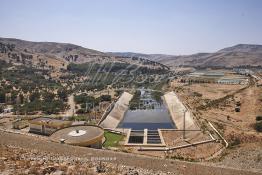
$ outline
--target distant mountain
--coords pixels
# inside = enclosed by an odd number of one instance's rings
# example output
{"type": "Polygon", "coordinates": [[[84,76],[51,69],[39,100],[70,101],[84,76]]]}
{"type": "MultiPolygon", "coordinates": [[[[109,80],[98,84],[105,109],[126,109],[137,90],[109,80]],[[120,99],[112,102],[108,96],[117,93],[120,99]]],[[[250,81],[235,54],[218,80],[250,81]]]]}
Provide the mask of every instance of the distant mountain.
{"type": "Polygon", "coordinates": [[[120,62],[129,64],[133,64],[145,67],[156,68],[163,68],[162,64],[155,63],[149,60],[140,60],[128,59],[111,55],[110,54],[82,47],[77,45],[66,43],[44,42],[35,42],[22,40],[18,39],[8,38],[0,38],[0,60],[4,60],[8,62],[11,62],[17,65],[21,64],[26,65],[31,65],[38,68],[55,70],[66,69],[69,63],[73,63],[80,64],[88,62],[104,63],[111,62],[120,62]]]}
{"type": "Polygon", "coordinates": [[[239,44],[234,46],[226,48],[223,49],[218,51],[219,52],[254,52],[261,53],[262,51],[262,45],[258,45],[244,44],[239,44]]]}
{"type": "Polygon", "coordinates": [[[108,52],[106,53],[113,56],[128,57],[148,57],[148,55],[146,54],[141,53],[127,52],[108,52]]]}
{"type": "MultiPolygon", "coordinates": [[[[262,45],[256,45],[241,44],[231,47],[225,48],[214,53],[205,54],[197,55],[199,56],[193,55],[189,56],[188,60],[184,62],[182,62],[182,64],[189,65],[193,65],[203,67],[232,67],[249,65],[250,66],[262,66],[262,45]]],[[[179,59],[182,61],[183,57],[179,59]]]]}
{"type": "Polygon", "coordinates": [[[126,57],[137,57],[142,58],[149,59],[153,61],[160,61],[166,58],[174,57],[174,55],[158,54],[145,54],[141,53],[129,52],[106,52],[109,54],[113,56],[126,57]]]}
{"type": "Polygon", "coordinates": [[[166,65],[170,67],[184,66],[199,67],[233,67],[250,65],[251,66],[262,66],[262,45],[239,44],[235,46],[222,49],[214,53],[200,53],[189,55],[183,55],[177,56],[173,55],[153,54],[145,54],[125,52],[121,53],[115,53],[120,56],[121,54],[125,55],[141,57],[156,61],[166,65]]]}
{"type": "Polygon", "coordinates": [[[225,48],[213,53],[200,53],[189,55],[183,55],[175,56],[177,55],[154,54],[148,54],[128,52],[111,52],[105,53],[76,45],[67,43],[43,42],[34,42],[8,38],[0,38],[0,59],[17,64],[21,64],[32,65],[39,68],[56,69],[66,69],[69,63],[75,63],[79,64],[89,62],[105,63],[106,62],[121,62],[154,68],[166,68],[166,66],[173,67],[181,66],[198,67],[229,67],[244,66],[248,65],[253,66],[262,66],[262,45],[239,44],[234,46],[225,48]],[[135,57],[137,58],[130,59],[130,58],[135,57]]]}

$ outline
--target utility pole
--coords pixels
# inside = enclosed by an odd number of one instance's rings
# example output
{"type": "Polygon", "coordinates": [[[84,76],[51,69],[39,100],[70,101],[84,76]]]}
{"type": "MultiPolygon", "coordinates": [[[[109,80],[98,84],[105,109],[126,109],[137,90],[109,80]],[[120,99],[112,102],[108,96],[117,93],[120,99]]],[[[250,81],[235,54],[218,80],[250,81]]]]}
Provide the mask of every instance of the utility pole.
{"type": "Polygon", "coordinates": [[[95,122],[97,119],[97,109],[95,109],[95,122]]]}
{"type": "Polygon", "coordinates": [[[183,121],[184,119],[183,124],[183,139],[186,139],[185,130],[185,124],[186,120],[185,122],[186,112],[187,110],[188,109],[184,110],[184,117],[183,121]]]}

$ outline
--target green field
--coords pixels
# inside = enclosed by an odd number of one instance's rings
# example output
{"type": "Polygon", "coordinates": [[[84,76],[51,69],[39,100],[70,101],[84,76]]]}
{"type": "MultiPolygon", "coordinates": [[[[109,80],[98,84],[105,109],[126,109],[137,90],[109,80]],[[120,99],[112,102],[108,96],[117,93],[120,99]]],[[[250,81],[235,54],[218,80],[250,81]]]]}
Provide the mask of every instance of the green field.
{"type": "Polygon", "coordinates": [[[119,145],[119,143],[122,139],[123,141],[124,136],[120,134],[113,133],[108,131],[105,131],[104,135],[106,139],[106,140],[103,145],[103,146],[107,148],[108,147],[118,147],[119,145]]]}

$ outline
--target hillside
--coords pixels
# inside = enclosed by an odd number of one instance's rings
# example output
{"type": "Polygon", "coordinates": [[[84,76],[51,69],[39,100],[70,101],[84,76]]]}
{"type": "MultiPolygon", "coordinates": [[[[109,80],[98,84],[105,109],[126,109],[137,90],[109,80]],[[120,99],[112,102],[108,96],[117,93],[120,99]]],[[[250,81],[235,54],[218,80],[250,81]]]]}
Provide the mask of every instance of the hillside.
{"type": "Polygon", "coordinates": [[[132,52],[109,52],[107,53],[113,56],[124,57],[136,57],[143,58],[158,62],[162,60],[169,59],[167,58],[172,58],[176,57],[174,55],[158,54],[147,54],[132,52]]]}
{"type": "MultiPolygon", "coordinates": [[[[68,108],[67,99],[73,93],[80,93],[94,91],[102,91],[108,88],[120,88],[124,87],[128,88],[141,87],[139,86],[157,88],[161,87],[167,79],[161,78],[167,76],[168,70],[166,66],[146,59],[128,58],[112,56],[105,53],[85,48],[71,44],[43,42],[33,42],[14,39],[10,39],[0,38],[0,103],[11,105],[15,105],[14,111],[18,114],[35,114],[39,113],[52,114],[56,114],[60,112],[66,112],[68,108]],[[159,79],[160,76],[163,83],[158,86],[150,82],[159,79]]],[[[84,104],[75,112],[80,113],[88,112],[84,104]]],[[[96,104],[100,103],[100,99],[96,99],[96,104]]],[[[1,106],[0,110],[4,110],[1,106]]]]}
{"type": "Polygon", "coordinates": [[[11,62],[17,65],[21,65],[32,66],[36,68],[44,69],[55,70],[67,69],[67,66],[71,63],[80,64],[85,63],[92,62],[100,64],[109,63],[113,63],[117,62],[130,64],[133,65],[137,65],[141,67],[146,67],[155,69],[162,68],[166,68],[162,65],[145,59],[127,59],[120,56],[114,56],[109,54],[94,50],[82,47],[77,45],[66,43],[44,42],[35,42],[22,40],[18,39],[8,38],[0,38],[0,60],[4,60],[8,62],[11,62]]]}
{"type": "Polygon", "coordinates": [[[109,62],[121,62],[154,68],[165,68],[164,64],[170,67],[184,66],[197,67],[233,67],[250,65],[251,66],[262,66],[262,45],[239,44],[234,46],[225,48],[213,53],[200,53],[189,55],[181,55],[149,54],[126,52],[111,52],[105,53],[76,45],[67,43],[43,42],[34,42],[10,38],[0,38],[0,59],[17,64],[32,65],[37,68],[51,69],[54,70],[66,69],[69,64],[72,63],[80,64],[90,62],[102,63],[109,62]]]}
{"type": "Polygon", "coordinates": [[[66,67],[70,62],[77,63],[83,63],[92,61],[96,60],[98,61],[104,59],[108,59],[111,61],[112,58],[101,52],[94,50],[89,49],[79,46],[71,44],[65,43],[43,42],[34,42],[21,40],[17,39],[7,38],[0,38],[0,59],[7,61],[11,61],[14,63],[26,65],[32,65],[38,68],[55,69],[59,69],[63,68],[66,69],[66,67]]]}
{"type": "Polygon", "coordinates": [[[217,52],[253,52],[262,53],[262,45],[258,45],[244,44],[240,44],[236,45],[232,47],[228,47],[223,49],[217,52]]]}
{"type": "MultiPolygon", "coordinates": [[[[127,52],[122,54],[123,55],[136,56],[145,58],[162,63],[171,67],[174,67],[182,65],[184,66],[201,67],[233,67],[250,65],[251,66],[262,66],[262,45],[239,44],[235,46],[222,49],[216,52],[212,53],[199,53],[191,55],[183,55],[177,56],[173,55],[153,54],[143,54],[133,53],[127,52]]],[[[119,56],[121,53],[115,53],[119,56]]]]}

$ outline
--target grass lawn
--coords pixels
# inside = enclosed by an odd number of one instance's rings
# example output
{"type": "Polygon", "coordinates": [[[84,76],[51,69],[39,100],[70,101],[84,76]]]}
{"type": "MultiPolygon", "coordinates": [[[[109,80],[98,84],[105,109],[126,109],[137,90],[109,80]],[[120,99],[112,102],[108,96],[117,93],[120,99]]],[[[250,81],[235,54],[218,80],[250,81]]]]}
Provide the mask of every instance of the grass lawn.
{"type": "Polygon", "coordinates": [[[108,132],[110,131],[105,131],[104,135],[106,139],[106,140],[103,145],[105,147],[118,147],[119,145],[119,141],[121,141],[124,137],[124,136],[119,134],[108,132]]]}

